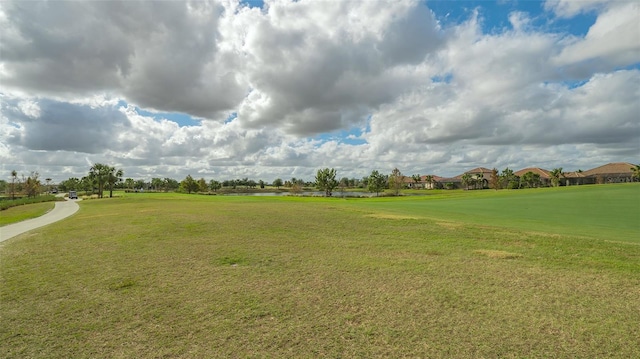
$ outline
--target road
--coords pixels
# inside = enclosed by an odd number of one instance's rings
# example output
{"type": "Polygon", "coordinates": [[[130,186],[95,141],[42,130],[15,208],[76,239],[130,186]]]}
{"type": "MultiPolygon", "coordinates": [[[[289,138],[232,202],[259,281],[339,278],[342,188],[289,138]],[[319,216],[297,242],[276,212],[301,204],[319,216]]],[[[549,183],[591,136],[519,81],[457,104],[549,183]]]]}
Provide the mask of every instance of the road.
{"type": "Polygon", "coordinates": [[[40,217],[0,227],[0,242],[2,242],[18,235],[43,226],[56,222],[70,216],[79,210],[79,206],[76,202],[79,200],[71,200],[67,199],[63,202],[55,202],[55,206],[54,209],[40,217]]]}

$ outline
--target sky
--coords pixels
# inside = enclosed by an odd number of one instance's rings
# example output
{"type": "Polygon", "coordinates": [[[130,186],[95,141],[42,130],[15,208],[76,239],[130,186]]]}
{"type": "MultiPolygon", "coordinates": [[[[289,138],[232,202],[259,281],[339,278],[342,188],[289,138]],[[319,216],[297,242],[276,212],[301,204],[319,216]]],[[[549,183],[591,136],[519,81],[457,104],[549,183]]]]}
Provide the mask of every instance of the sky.
{"type": "Polygon", "coordinates": [[[269,181],[294,177],[312,181],[318,168],[336,168],[338,177],[361,178],[376,170],[388,174],[396,167],[404,174],[454,176],[476,167],[521,169],[531,167],[585,170],[611,162],[640,163],[640,2],[619,0],[477,1],[348,0],[186,1],[6,1],[0,2],[0,179],[10,180],[11,170],[28,176],[33,170],[55,182],[86,175],[92,163],[103,163],[124,170],[124,178],[145,179],[170,177],[179,180],[187,176],[220,180],[246,178],[269,181]]]}

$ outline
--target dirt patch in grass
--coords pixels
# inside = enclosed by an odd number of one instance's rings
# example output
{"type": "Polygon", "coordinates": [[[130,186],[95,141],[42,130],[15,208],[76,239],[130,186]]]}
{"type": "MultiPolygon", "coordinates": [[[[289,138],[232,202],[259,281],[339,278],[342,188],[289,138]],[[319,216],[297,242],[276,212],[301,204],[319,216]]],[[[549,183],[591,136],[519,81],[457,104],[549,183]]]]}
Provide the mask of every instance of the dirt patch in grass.
{"type": "Polygon", "coordinates": [[[448,229],[458,229],[462,227],[463,225],[462,223],[450,222],[436,222],[437,225],[448,229]]]}
{"type": "Polygon", "coordinates": [[[404,220],[415,220],[420,219],[419,217],[403,215],[389,214],[381,213],[377,213],[375,214],[369,214],[365,217],[381,219],[404,220]]]}
{"type": "Polygon", "coordinates": [[[475,250],[474,253],[492,258],[501,259],[515,259],[523,257],[521,254],[504,251],[498,250],[475,250]]]}

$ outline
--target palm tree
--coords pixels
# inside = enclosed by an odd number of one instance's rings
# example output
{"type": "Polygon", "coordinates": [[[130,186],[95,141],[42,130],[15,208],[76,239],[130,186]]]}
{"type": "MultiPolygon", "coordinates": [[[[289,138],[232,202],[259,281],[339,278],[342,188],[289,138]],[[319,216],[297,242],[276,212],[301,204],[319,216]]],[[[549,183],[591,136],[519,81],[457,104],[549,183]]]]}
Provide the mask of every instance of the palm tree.
{"type": "Polygon", "coordinates": [[[115,183],[121,181],[122,179],[123,173],[122,169],[118,169],[117,171],[115,167],[108,167],[107,181],[109,185],[110,194],[109,197],[112,198],[113,187],[115,183]]]}
{"type": "Polygon", "coordinates": [[[634,179],[640,181],[640,165],[635,165],[635,167],[632,167],[630,168],[632,172],[632,182],[634,179]]]}
{"type": "Polygon", "coordinates": [[[483,183],[484,177],[482,173],[477,173],[475,177],[476,177],[475,179],[477,187],[475,188],[483,189],[484,187],[484,181],[483,183]]]}
{"type": "Polygon", "coordinates": [[[555,168],[550,172],[551,180],[552,183],[554,187],[557,187],[559,184],[560,180],[560,176],[562,176],[563,175],[562,168],[555,168]]]}
{"type": "Polygon", "coordinates": [[[124,184],[127,189],[132,190],[134,188],[135,184],[135,180],[131,178],[127,178],[126,180],[125,178],[124,184]]]}
{"type": "Polygon", "coordinates": [[[414,182],[414,188],[417,188],[418,183],[420,183],[421,179],[420,175],[418,174],[414,174],[416,175],[412,175],[412,178],[414,182]]]}
{"type": "Polygon", "coordinates": [[[89,176],[92,181],[98,186],[98,194],[99,198],[103,198],[103,194],[104,186],[108,181],[110,176],[109,177],[111,167],[99,163],[95,163],[90,169],[89,176]]]}
{"type": "Polygon", "coordinates": [[[430,188],[432,189],[433,188],[432,185],[434,181],[434,177],[432,175],[429,175],[425,176],[425,180],[427,184],[428,183],[430,188]]]}
{"type": "Polygon", "coordinates": [[[12,181],[11,191],[12,195],[12,200],[16,199],[15,198],[15,183],[17,179],[17,171],[13,170],[11,171],[12,181]]]}
{"type": "Polygon", "coordinates": [[[512,170],[507,167],[501,172],[500,176],[500,180],[503,182],[502,187],[505,188],[512,188],[512,181],[514,181],[515,177],[513,170],[512,170]]]}
{"type": "Polygon", "coordinates": [[[491,173],[489,183],[489,187],[495,189],[493,190],[498,190],[500,187],[500,180],[498,172],[499,171],[495,168],[493,168],[491,173]]]}
{"type": "Polygon", "coordinates": [[[463,185],[467,187],[467,191],[469,189],[469,185],[472,183],[473,179],[471,175],[472,174],[466,173],[461,177],[462,183],[463,185]]]}

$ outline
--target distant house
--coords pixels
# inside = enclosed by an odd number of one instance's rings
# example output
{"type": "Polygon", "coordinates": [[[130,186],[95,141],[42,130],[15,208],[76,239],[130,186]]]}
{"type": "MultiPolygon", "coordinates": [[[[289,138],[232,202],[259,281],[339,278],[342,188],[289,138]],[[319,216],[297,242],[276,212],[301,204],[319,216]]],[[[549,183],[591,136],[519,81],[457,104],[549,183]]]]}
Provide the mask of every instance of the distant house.
{"type": "MultiPolygon", "coordinates": [[[[433,183],[431,184],[431,188],[452,189],[459,189],[463,188],[462,177],[466,174],[470,174],[474,181],[477,180],[477,175],[480,174],[482,181],[478,187],[487,188],[491,177],[492,170],[483,167],[479,167],[454,177],[442,177],[433,175],[433,183]]],[[[426,186],[430,186],[427,183],[426,186]]]]}
{"type": "Polygon", "coordinates": [[[582,171],[576,171],[572,172],[567,172],[563,173],[563,177],[561,177],[561,183],[567,186],[589,184],[588,180],[582,171]]]}
{"type": "Polygon", "coordinates": [[[422,175],[417,183],[412,177],[408,176],[404,176],[403,180],[407,188],[418,189],[432,189],[439,188],[438,185],[442,178],[442,177],[434,175],[430,175],[431,177],[431,182],[426,181],[429,175],[422,175]]]}
{"type": "Polygon", "coordinates": [[[412,176],[403,176],[403,180],[404,184],[407,188],[413,189],[417,189],[424,188],[424,182],[422,182],[422,179],[416,183],[412,176]]]}
{"type": "Polygon", "coordinates": [[[585,177],[586,183],[593,184],[617,183],[632,182],[633,180],[633,172],[631,168],[636,166],[630,163],[622,162],[611,163],[598,167],[582,172],[585,177]]]}
{"type": "MultiPolygon", "coordinates": [[[[585,171],[564,172],[560,178],[560,185],[572,186],[572,185],[595,184],[616,183],[633,182],[633,169],[636,165],[625,162],[619,162],[617,163],[611,163],[585,171]]],[[[420,181],[416,182],[409,176],[404,176],[404,182],[407,188],[448,189],[460,189],[464,188],[462,178],[466,174],[470,174],[472,181],[477,181],[480,174],[481,183],[469,184],[469,187],[482,188],[488,188],[491,178],[492,170],[484,167],[478,167],[454,177],[442,177],[430,174],[431,182],[427,182],[427,175],[421,176],[420,181]]],[[[526,173],[530,172],[540,175],[540,186],[551,186],[551,171],[536,167],[528,167],[515,172],[513,174],[519,178],[523,177],[526,173]]]]}
{"type": "Polygon", "coordinates": [[[479,174],[481,178],[482,183],[478,186],[482,188],[487,188],[492,174],[492,170],[487,168],[482,167],[478,167],[468,171],[455,177],[455,178],[459,179],[460,187],[461,189],[462,185],[462,177],[466,174],[470,174],[473,180],[477,180],[479,174]]]}
{"type": "Polygon", "coordinates": [[[443,188],[439,186],[443,179],[444,178],[436,175],[431,175],[431,182],[427,182],[427,178],[429,175],[425,175],[426,176],[422,176],[422,180],[424,183],[424,188],[429,189],[443,188]]]}
{"type": "Polygon", "coordinates": [[[534,167],[528,167],[530,168],[525,168],[515,172],[513,174],[521,178],[522,178],[523,175],[529,172],[531,172],[539,175],[540,177],[541,185],[544,186],[550,186],[551,184],[551,172],[545,169],[534,167]]]}

